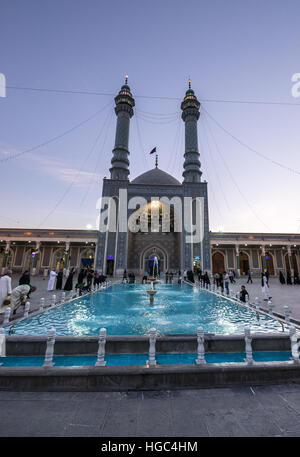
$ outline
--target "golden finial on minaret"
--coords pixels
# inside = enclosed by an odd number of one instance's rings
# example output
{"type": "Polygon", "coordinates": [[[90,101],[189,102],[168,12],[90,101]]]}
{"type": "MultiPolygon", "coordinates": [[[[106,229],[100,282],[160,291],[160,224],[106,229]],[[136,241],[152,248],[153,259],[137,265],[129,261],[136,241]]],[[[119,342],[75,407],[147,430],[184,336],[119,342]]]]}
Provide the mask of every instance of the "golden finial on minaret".
{"type": "Polygon", "coordinates": [[[188,81],[189,85],[189,89],[191,89],[191,80],[189,77],[188,81]]]}
{"type": "Polygon", "coordinates": [[[128,74],[126,74],[125,77],[125,83],[127,86],[128,82],[128,74]]]}

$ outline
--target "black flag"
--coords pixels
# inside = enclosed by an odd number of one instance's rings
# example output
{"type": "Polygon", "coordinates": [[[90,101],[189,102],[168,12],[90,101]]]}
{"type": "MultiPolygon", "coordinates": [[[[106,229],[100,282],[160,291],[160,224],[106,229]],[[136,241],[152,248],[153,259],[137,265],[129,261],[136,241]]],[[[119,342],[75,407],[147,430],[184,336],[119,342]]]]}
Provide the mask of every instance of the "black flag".
{"type": "Polygon", "coordinates": [[[156,152],[156,146],[155,149],[154,147],[150,153],[151,154],[155,152],[156,152]]]}

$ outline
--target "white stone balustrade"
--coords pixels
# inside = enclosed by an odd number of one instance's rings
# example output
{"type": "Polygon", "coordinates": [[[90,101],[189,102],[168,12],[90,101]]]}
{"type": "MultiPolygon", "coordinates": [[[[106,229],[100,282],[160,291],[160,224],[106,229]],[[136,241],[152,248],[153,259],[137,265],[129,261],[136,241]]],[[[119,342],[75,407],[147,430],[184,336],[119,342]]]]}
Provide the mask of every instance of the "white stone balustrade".
{"type": "Polygon", "coordinates": [[[96,360],[95,366],[104,366],[106,365],[106,361],[104,360],[105,356],[105,352],[106,336],[106,330],[105,328],[101,328],[99,332],[98,347],[97,362],[96,360]]]}
{"type": "Polygon", "coordinates": [[[25,304],[24,311],[24,318],[27,318],[29,314],[30,308],[30,303],[28,300],[25,304]]]}
{"type": "Polygon", "coordinates": [[[6,355],[6,338],[4,328],[0,328],[0,357],[5,357],[6,355]]]}
{"type": "Polygon", "coordinates": [[[52,367],[54,366],[53,359],[54,350],[55,340],[56,331],[55,328],[51,328],[48,333],[46,350],[44,362],[43,366],[46,367],[52,367]]]}
{"type": "Polygon", "coordinates": [[[255,307],[258,312],[260,308],[260,304],[259,299],[258,297],[255,297],[255,307]]]}
{"type": "Polygon", "coordinates": [[[43,297],[40,299],[40,306],[39,311],[42,312],[44,310],[45,300],[43,297]]]}
{"type": "Polygon", "coordinates": [[[155,357],[156,353],[156,347],[155,349],[156,342],[157,332],[155,328],[151,328],[149,334],[150,332],[149,341],[149,358],[147,362],[148,365],[151,366],[156,366],[156,361],[155,357]]]}
{"type": "Polygon", "coordinates": [[[56,295],[54,295],[56,294],[52,295],[51,300],[51,306],[55,306],[56,300],[56,295]]]}
{"type": "Polygon", "coordinates": [[[66,294],[63,290],[61,297],[61,304],[64,304],[66,299],[66,294]]]}
{"type": "Polygon", "coordinates": [[[202,327],[198,327],[197,332],[197,340],[198,344],[197,351],[197,356],[196,363],[197,365],[201,365],[206,364],[205,355],[205,349],[204,345],[205,341],[204,335],[204,331],[202,327]]]}
{"type": "Polygon", "coordinates": [[[11,312],[11,308],[9,307],[8,306],[5,310],[4,317],[3,325],[4,323],[4,325],[9,323],[10,316],[11,312]]]}
{"type": "Polygon", "coordinates": [[[76,298],[80,297],[79,296],[79,290],[77,287],[76,292],[76,298]]]}
{"type": "Polygon", "coordinates": [[[291,348],[292,358],[295,363],[299,363],[299,352],[298,337],[300,336],[298,332],[297,334],[296,328],[293,326],[291,326],[289,330],[290,339],[291,343],[291,348]]]}
{"type": "Polygon", "coordinates": [[[246,359],[246,363],[249,364],[253,364],[253,359],[252,348],[252,344],[251,346],[252,341],[251,332],[249,327],[245,327],[244,331],[245,337],[245,345],[246,359]]]}
{"type": "Polygon", "coordinates": [[[284,308],[285,321],[288,323],[290,323],[291,312],[288,305],[285,305],[284,308]]]}
{"type": "Polygon", "coordinates": [[[269,314],[271,314],[272,316],[273,312],[274,306],[271,300],[268,300],[268,310],[269,314]]]}

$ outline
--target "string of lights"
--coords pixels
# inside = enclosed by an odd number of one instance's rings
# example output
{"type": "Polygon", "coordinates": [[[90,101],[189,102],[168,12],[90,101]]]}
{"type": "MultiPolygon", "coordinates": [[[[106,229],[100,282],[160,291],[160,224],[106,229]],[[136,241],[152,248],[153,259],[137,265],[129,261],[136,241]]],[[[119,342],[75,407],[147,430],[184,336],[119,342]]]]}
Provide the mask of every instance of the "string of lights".
{"type": "MultiPolygon", "coordinates": [[[[72,181],[63,193],[54,206],[45,217],[42,221],[36,228],[40,228],[49,218],[56,210],[68,194],[71,189],[77,180],[78,177],[82,171],[86,163],[91,156],[96,147],[97,144],[100,137],[103,132],[104,128],[102,124],[102,129],[98,132],[95,140],[93,143],[91,148],[90,148],[89,152],[84,159],[81,166],[77,171],[72,181]]],[[[111,105],[111,102],[108,104],[111,105]]]]}
{"type": "Polygon", "coordinates": [[[221,160],[231,179],[231,180],[237,189],[239,193],[249,208],[252,213],[256,218],[269,232],[270,233],[272,233],[272,229],[263,221],[253,208],[249,201],[244,194],[240,188],[237,182],[234,178],[219,148],[214,135],[210,126],[207,118],[205,114],[203,117],[205,125],[206,124],[214,143],[216,149],[221,160]]]}
{"type": "Polygon", "coordinates": [[[105,134],[103,140],[102,146],[99,149],[97,158],[95,166],[93,171],[93,175],[90,180],[89,183],[88,187],[82,198],[81,203],[80,201],[80,206],[82,206],[92,186],[95,182],[95,179],[100,159],[103,159],[103,153],[107,139],[108,135],[109,127],[111,123],[113,116],[113,110],[109,111],[108,112],[108,113],[97,138],[96,140],[96,144],[101,136],[104,130],[105,130],[105,134]]]}
{"type": "Polygon", "coordinates": [[[112,102],[110,100],[110,102],[90,116],[86,119],[77,124],[65,131],[49,139],[30,148],[25,150],[8,156],[0,159],[0,163],[8,162],[9,161],[13,159],[19,158],[19,157],[31,152],[35,151],[48,145],[64,137],[70,133],[76,130],[96,117],[102,112],[109,106],[110,106],[112,102]]]}
{"type": "Polygon", "coordinates": [[[254,153],[260,157],[275,165],[287,170],[293,173],[300,175],[300,171],[294,169],[284,164],[274,160],[262,153],[256,150],[242,141],[230,132],[217,121],[212,115],[208,113],[207,109],[203,108],[203,110],[210,119],[222,130],[241,145],[250,151],[254,153]]]}
{"type": "MultiPolygon", "coordinates": [[[[54,93],[61,94],[85,95],[108,96],[115,97],[115,93],[107,93],[95,91],[81,90],[59,89],[44,88],[30,87],[17,86],[13,85],[7,85],[6,87],[7,89],[16,90],[30,91],[54,93]]],[[[300,103],[294,102],[271,101],[259,100],[245,100],[223,99],[210,99],[208,98],[204,99],[199,98],[200,103],[217,103],[240,104],[251,104],[262,105],[293,106],[295,107],[300,106],[300,103]]],[[[178,97],[157,96],[145,95],[135,95],[135,98],[139,98],[165,100],[182,100],[182,98],[178,97]]]]}

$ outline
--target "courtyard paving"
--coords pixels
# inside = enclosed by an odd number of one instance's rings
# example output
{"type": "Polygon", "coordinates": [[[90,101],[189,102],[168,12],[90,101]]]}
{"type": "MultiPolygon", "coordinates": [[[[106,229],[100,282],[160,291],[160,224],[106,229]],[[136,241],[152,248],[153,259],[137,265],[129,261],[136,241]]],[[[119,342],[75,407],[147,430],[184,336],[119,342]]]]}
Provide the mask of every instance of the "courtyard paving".
{"type": "Polygon", "coordinates": [[[84,393],[56,392],[0,392],[0,437],[55,437],[186,437],[300,437],[300,385],[281,385],[277,386],[245,387],[175,391],[153,391],[121,393],[113,392],[84,393]]]}

